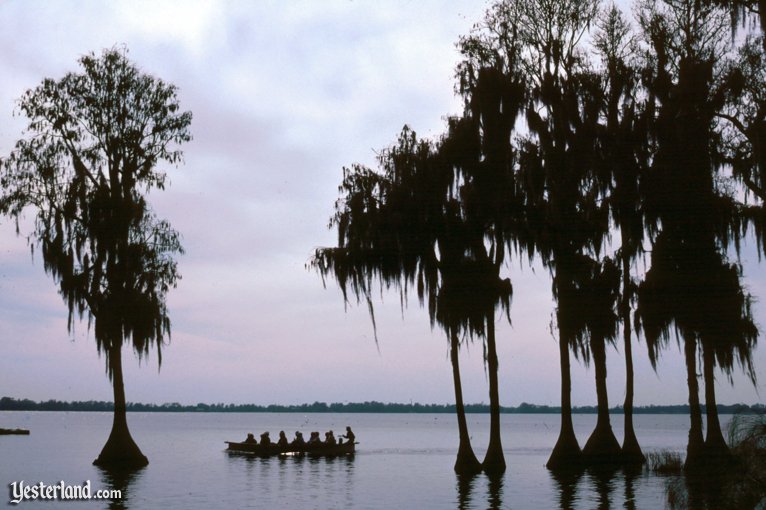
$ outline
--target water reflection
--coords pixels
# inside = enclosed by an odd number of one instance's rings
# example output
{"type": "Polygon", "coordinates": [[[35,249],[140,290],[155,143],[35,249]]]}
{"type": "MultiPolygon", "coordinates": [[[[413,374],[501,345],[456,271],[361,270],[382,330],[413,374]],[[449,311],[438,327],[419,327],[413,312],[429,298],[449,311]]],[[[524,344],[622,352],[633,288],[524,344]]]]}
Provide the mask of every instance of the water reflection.
{"type": "Polygon", "coordinates": [[[458,505],[458,510],[466,510],[472,508],[486,508],[492,510],[503,508],[503,493],[504,475],[496,475],[488,476],[480,475],[456,475],[457,479],[458,505]],[[481,481],[487,481],[486,505],[479,502],[472,506],[472,502],[475,496],[475,492],[481,481]]]}
{"type": "Polygon", "coordinates": [[[614,468],[604,467],[603,468],[589,469],[587,473],[592,485],[595,489],[597,494],[597,510],[611,510],[612,491],[614,491],[617,477],[619,470],[614,468]]]}
{"type": "Polygon", "coordinates": [[[492,475],[488,477],[488,489],[487,500],[488,504],[487,508],[491,510],[497,510],[502,507],[503,485],[504,477],[501,475],[492,475]]]}
{"type": "Polygon", "coordinates": [[[353,506],[355,491],[355,467],[354,456],[322,457],[299,455],[264,457],[248,455],[229,455],[228,460],[233,464],[246,464],[244,484],[247,493],[256,494],[261,501],[276,501],[286,497],[291,498],[297,507],[315,505],[323,498],[331,498],[329,506],[335,508],[340,507],[349,508],[353,506]]]}
{"type": "Polygon", "coordinates": [[[577,499],[577,491],[580,480],[583,474],[582,470],[557,470],[555,471],[548,471],[551,477],[557,490],[559,506],[560,510],[572,510],[577,499]]]}
{"type": "Polygon", "coordinates": [[[690,473],[669,477],[666,481],[667,502],[670,509],[707,510],[722,510],[746,508],[766,508],[766,488],[762,485],[759,491],[748,491],[746,487],[748,481],[746,473],[742,472],[737,466],[728,466],[728,470],[724,471],[715,467],[710,472],[690,473]]]}
{"type": "Polygon", "coordinates": [[[478,475],[462,475],[458,474],[457,477],[458,505],[458,510],[466,510],[470,508],[473,489],[477,479],[478,479],[478,475]]]}
{"type": "Polygon", "coordinates": [[[116,490],[120,491],[120,498],[116,497],[109,500],[107,508],[110,510],[125,510],[129,508],[131,486],[142,477],[146,468],[142,467],[143,468],[126,470],[98,468],[100,476],[101,490],[116,490]]]}
{"type": "Polygon", "coordinates": [[[627,510],[636,510],[636,504],[635,481],[641,476],[643,468],[642,466],[625,467],[623,471],[624,477],[624,499],[625,497],[624,508],[627,510]]]}

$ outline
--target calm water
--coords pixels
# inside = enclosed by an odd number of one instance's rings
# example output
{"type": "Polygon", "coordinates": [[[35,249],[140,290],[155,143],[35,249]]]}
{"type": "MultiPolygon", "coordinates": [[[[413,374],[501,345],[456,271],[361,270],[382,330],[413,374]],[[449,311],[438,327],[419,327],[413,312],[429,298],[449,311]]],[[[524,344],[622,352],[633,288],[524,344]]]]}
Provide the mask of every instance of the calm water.
{"type": "MultiPolygon", "coordinates": [[[[132,434],[151,464],[127,480],[115,480],[91,464],[108,436],[111,424],[110,413],[27,412],[0,412],[0,427],[29,428],[31,436],[0,436],[0,482],[6,487],[13,481],[80,484],[89,479],[93,490],[117,487],[123,489],[123,502],[111,508],[149,509],[270,508],[311,509],[353,508],[358,509],[474,509],[621,508],[654,509],[665,507],[664,479],[645,474],[627,478],[622,474],[603,480],[587,473],[573,480],[556,480],[544,466],[558,433],[559,420],[557,415],[502,415],[503,441],[509,471],[500,479],[492,481],[482,475],[461,483],[452,470],[457,443],[457,427],[452,414],[302,414],[130,413],[128,418],[132,434]],[[224,440],[243,440],[247,432],[270,431],[272,436],[284,429],[290,438],[295,430],[343,432],[347,424],[352,426],[360,443],[354,458],[323,459],[287,458],[257,459],[226,454],[224,440]]],[[[668,449],[684,451],[689,418],[682,415],[636,415],[637,435],[645,451],[668,449]]],[[[481,460],[488,440],[489,416],[468,415],[473,445],[481,460]]],[[[108,501],[73,502],[25,501],[18,508],[110,508],[108,501]]],[[[575,428],[582,446],[595,424],[595,415],[575,415],[575,428]]],[[[619,440],[622,436],[622,416],[615,416],[612,423],[619,440]]],[[[0,499],[10,500],[10,488],[0,499]]]]}

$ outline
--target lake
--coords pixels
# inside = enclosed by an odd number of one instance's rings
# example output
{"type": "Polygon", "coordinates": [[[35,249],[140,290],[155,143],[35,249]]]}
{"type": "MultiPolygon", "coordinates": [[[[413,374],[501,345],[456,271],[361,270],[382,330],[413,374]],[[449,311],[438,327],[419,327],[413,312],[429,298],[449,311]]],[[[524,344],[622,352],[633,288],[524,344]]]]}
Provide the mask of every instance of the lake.
{"type": "MultiPolygon", "coordinates": [[[[211,508],[370,509],[476,509],[621,508],[654,509],[665,507],[665,479],[644,473],[626,478],[621,472],[605,480],[588,473],[571,480],[557,480],[544,466],[557,437],[559,425],[558,415],[530,414],[502,414],[503,443],[508,469],[502,478],[490,480],[484,475],[461,481],[452,470],[458,441],[455,416],[448,414],[305,414],[283,413],[128,413],[130,431],[151,464],[128,479],[117,479],[91,465],[107,438],[111,425],[111,413],[63,412],[0,412],[0,427],[31,429],[31,436],[0,436],[0,480],[8,489],[6,502],[11,500],[11,482],[80,484],[90,479],[93,491],[116,487],[123,490],[122,501],[24,501],[17,507],[26,509],[47,508],[207,509],[211,508]],[[281,429],[291,438],[295,430],[323,432],[331,429],[339,436],[350,424],[359,443],[356,455],[350,458],[316,459],[294,457],[261,459],[226,454],[224,440],[242,441],[248,431],[257,435],[268,430],[274,439],[281,429]]],[[[687,415],[635,415],[637,435],[645,452],[664,448],[684,452],[689,420],[687,415]]],[[[488,415],[467,415],[474,448],[481,461],[489,436],[488,415]]],[[[574,425],[581,447],[595,425],[596,415],[574,415],[574,425]]],[[[622,441],[622,415],[611,417],[616,436],[622,441]]],[[[731,417],[721,416],[724,427],[731,417]]]]}

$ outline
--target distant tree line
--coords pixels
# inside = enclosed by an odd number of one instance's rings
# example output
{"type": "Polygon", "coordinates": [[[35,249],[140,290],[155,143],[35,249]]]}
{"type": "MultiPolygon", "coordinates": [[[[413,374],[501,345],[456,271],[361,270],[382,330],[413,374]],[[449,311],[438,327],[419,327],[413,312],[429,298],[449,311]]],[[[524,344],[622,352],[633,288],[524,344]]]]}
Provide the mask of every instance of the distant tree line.
{"type": "MultiPolygon", "coordinates": [[[[455,413],[455,404],[388,403],[373,401],[356,403],[331,403],[319,402],[290,405],[271,404],[267,405],[222,403],[185,405],[178,403],[148,404],[127,402],[127,412],[210,412],[255,413],[271,412],[278,413],[433,413],[449,414],[455,413]]],[[[106,401],[64,401],[52,400],[36,402],[29,399],[18,399],[3,396],[0,400],[0,411],[62,411],[85,412],[113,412],[115,403],[106,401]]],[[[500,412],[506,414],[559,414],[562,409],[558,406],[537,405],[524,402],[518,406],[500,406],[500,412]]],[[[636,414],[689,414],[689,405],[654,405],[633,407],[636,414]]],[[[720,414],[766,414],[766,406],[762,404],[748,405],[741,403],[732,405],[718,405],[717,409],[720,414]]],[[[465,405],[466,414],[486,414],[490,412],[490,405],[482,403],[465,405]]],[[[597,406],[575,406],[572,412],[576,414],[597,414],[597,406]]],[[[623,414],[623,409],[620,405],[609,410],[615,414],[623,414]]]]}

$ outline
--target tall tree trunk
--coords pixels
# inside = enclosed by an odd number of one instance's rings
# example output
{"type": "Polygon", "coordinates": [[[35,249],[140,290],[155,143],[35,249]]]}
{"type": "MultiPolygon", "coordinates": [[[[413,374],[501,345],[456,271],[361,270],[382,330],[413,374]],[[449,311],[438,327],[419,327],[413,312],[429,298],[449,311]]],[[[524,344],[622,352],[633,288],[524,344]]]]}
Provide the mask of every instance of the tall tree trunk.
{"type": "MultiPolygon", "coordinates": [[[[633,422],[634,376],[632,353],[632,330],[630,312],[630,265],[627,255],[623,254],[622,259],[623,281],[623,289],[620,306],[620,313],[623,326],[623,342],[625,350],[626,378],[626,391],[624,403],[624,439],[622,447],[622,454],[623,462],[627,464],[642,464],[645,459],[635,433],[633,422]]],[[[627,244],[623,236],[623,247],[627,244]]]]}
{"type": "Polygon", "coordinates": [[[685,358],[687,369],[687,381],[689,392],[690,424],[690,428],[688,436],[687,453],[684,469],[691,470],[695,470],[704,466],[704,441],[703,436],[701,411],[699,397],[699,387],[696,370],[697,350],[697,342],[695,338],[684,338],[684,344],[685,358]]]}
{"type": "Polygon", "coordinates": [[[148,460],[142,453],[130,434],[127,423],[126,412],[126,404],[121,357],[122,346],[120,342],[113,342],[109,349],[109,362],[111,371],[114,395],[114,407],[113,424],[109,437],[100,454],[93,464],[104,468],[118,468],[122,469],[142,467],[148,464],[148,460]]]}
{"type": "Polygon", "coordinates": [[[592,337],[590,343],[595,375],[598,409],[598,414],[596,427],[583,448],[583,460],[590,465],[613,465],[619,463],[621,450],[618,442],[614,435],[610,422],[608,398],[606,379],[607,373],[605,347],[605,339],[592,337]]]}
{"type": "Polygon", "coordinates": [[[487,315],[487,360],[489,375],[490,421],[490,439],[487,451],[482,466],[483,470],[489,474],[499,474],[505,472],[506,466],[502,447],[500,425],[500,409],[498,375],[498,361],[496,349],[495,332],[494,309],[487,315]]]}
{"type": "Polygon", "coordinates": [[[463,398],[459,364],[459,344],[457,332],[450,332],[450,342],[451,346],[450,351],[452,366],[455,395],[457,420],[459,429],[459,446],[456,461],[454,467],[455,472],[459,474],[475,474],[480,472],[482,468],[481,464],[478,460],[472,448],[466,420],[463,398]]]}
{"type": "Polygon", "coordinates": [[[724,457],[728,455],[729,450],[722,433],[718,416],[716,399],[715,394],[715,379],[714,375],[715,361],[715,357],[714,350],[703,342],[703,355],[705,390],[706,416],[707,422],[707,433],[705,442],[706,454],[710,456],[719,457],[724,457]]]}
{"type": "Polygon", "coordinates": [[[561,375],[561,424],[560,433],[556,444],[546,465],[548,469],[557,470],[578,467],[582,460],[582,453],[573,428],[571,401],[571,386],[569,345],[565,337],[560,333],[559,338],[560,367],[561,375]]]}

